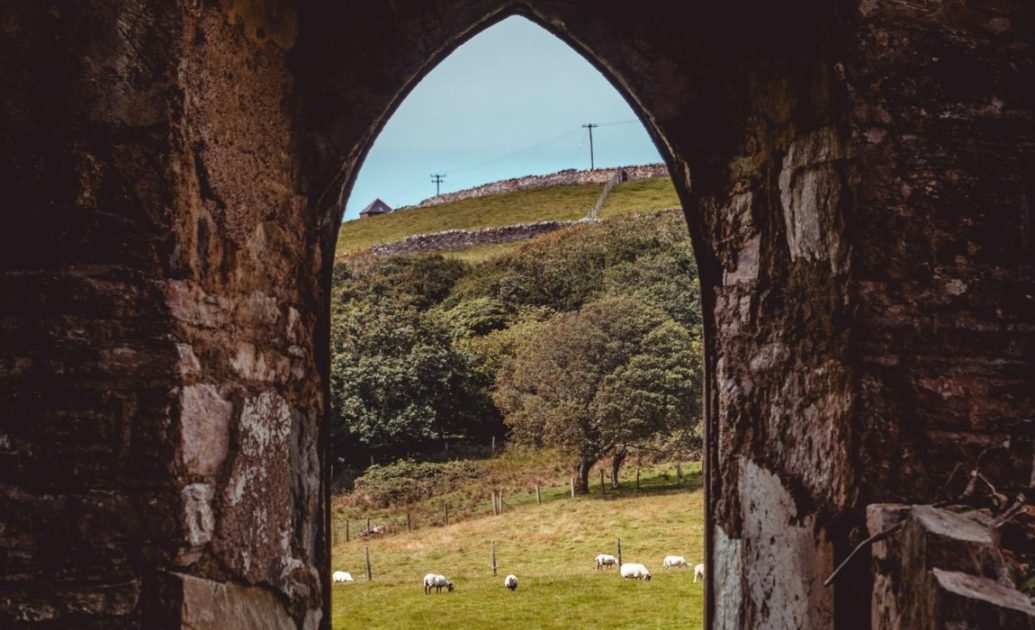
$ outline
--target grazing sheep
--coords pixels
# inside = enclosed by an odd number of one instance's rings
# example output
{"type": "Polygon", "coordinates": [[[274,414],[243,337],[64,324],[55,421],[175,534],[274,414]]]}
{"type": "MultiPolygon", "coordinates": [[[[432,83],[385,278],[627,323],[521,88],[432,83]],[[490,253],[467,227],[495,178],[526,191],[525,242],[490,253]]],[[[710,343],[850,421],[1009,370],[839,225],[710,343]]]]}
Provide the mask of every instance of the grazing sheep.
{"type": "Polygon", "coordinates": [[[628,563],[622,565],[620,569],[621,576],[624,578],[635,579],[642,579],[645,581],[650,581],[651,575],[645,565],[638,563],[628,563]]]}
{"type": "Polygon", "coordinates": [[[516,590],[518,586],[518,581],[515,575],[508,575],[505,579],[504,583],[505,587],[512,591],[516,590]]]}
{"type": "Polygon", "coordinates": [[[430,594],[432,588],[435,588],[437,593],[440,593],[442,588],[446,587],[449,592],[454,590],[454,584],[448,581],[444,576],[431,573],[429,573],[424,578],[423,582],[425,595],[430,594]]]}
{"type": "Polygon", "coordinates": [[[684,556],[670,556],[665,557],[663,561],[663,566],[665,569],[674,568],[689,568],[689,565],[684,556]]]}
{"type": "Polygon", "coordinates": [[[616,557],[612,555],[604,554],[598,554],[596,557],[596,566],[597,570],[606,568],[612,566],[617,566],[618,562],[616,557]]]}
{"type": "Polygon", "coordinates": [[[697,564],[694,568],[694,575],[693,582],[696,583],[699,577],[702,582],[705,577],[705,564],[697,564]]]}
{"type": "Polygon", "coordinates": [[[354,582],[354,580],[350,573],[345,571],[335,571],[332,576],[333,583],[345,583],[354,582]]]}
{"type": "Polygon", "coordinates": [[[369,529],[363,529],[358,534],[359,538],[376,537],[381,536],[387,533],[388,529],[386,525],[371,525],[369,529]]]}

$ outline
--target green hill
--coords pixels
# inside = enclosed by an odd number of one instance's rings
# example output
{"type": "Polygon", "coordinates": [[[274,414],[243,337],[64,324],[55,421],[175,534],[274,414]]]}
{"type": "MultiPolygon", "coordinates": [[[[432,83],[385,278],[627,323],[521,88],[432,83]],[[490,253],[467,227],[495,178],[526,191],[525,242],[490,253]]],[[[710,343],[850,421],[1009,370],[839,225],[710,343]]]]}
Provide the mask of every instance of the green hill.
{"type": "MultiPolygon", "coordinates": [[[[702,628],[703,584],[692,582],[692,570],[665,570],[660,563],[666,554],[684,555],[692,565],[703,558],[703,495],[699,465],[684,467],[683,485],[677,486],[672,466],[651,467],[641,478],[641,493],[636,493],[633,466],[626,467],[622,490],[570,499],[565,486],[544,487],[540,506],[530,490],[507,496],[502,516],[489,516],[489,484],[478,483],[486,496],[484,515],[466,514],[466,519],[448,526],[426,526],[409,533],[404,530],[375,539],[339,542],[332,547],[332,570],[349,570],[358,582],[332,587],[332,620],[334,628],[423,628],[431,626],[454,628],[702,628]],[[654,578],[649,582],[620,579],[615,569],[596,571],[593,560],[597,553],[614,553],[617,537],[622,539],[623,561],[646,563],[654,578]],[[455,592],[424,595],[420,580],[428,572],[443,574],[456,584],[455,592]],[[511,593],[502,586],[503,577],[513,572],[519,579],[519,588],[511,593]],[[491,575],[490,541],[496,541],[498,576],[491,575]],[[366,581],[364,553],[369,546],[374,581],[366,581]]],[[[336,513],[334,529],[342,530],[342,518],[336,513]]]]}
{"type": "Polygon", "coordinates": [[[621,183],[613,188],[599,214],[600,219],[612,216],[634,212],[647,212],[671,208],[677,208],[681,206],[673,184],[671,178],[652,178],[621,183]]]}
{"type": "MultiPolygon", "coordinates": [[[[393,213],[343,223],[339,231],[337,246],[338,255],[354,254],[377,244],[397,241],[411,235],[455,229],[476,229],[547,220],[575,220],[583,218],[594,205],[602,189],[602,185],[588,184],[528,190],[454,202],[425,208],[414,208],[393,213]]],[[[651,211],[680,206],[671,182],[668,177],[622,183],[613,189],[601,213],[601,217],[632,212],[651,211]]]]}

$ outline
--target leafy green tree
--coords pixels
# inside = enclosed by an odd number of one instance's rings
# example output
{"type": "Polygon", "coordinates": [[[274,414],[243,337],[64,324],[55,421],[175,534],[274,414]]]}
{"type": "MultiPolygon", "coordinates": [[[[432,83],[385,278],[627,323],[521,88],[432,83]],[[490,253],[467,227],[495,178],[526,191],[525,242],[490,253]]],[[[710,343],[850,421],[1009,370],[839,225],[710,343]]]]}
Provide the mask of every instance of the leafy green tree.
{"type": "Polygon", "coordinates": [[[672,426],[696,421],[700,368],[694,336],[660,309],[629,297],[611,297],[588,304],[576,312],[559,314],[540,329],[499,372],[493,400],[501,411],[515,441],[534,446],[556,446],[574,453],[577,490],[587,492],[590,467],[609,454],[624,453],[628,447],[672,426]]]}
{"type": "Polygon", "coordinates": [[[345,303],[356,300],[387,300],[403,303],[422,311],[432,308],[448,296],[457,281],[469,271],[469,266],[461,261],[437,255],[379,257],[370,255],[363,257],[354,257],[347,262],[336,262],[333,273],[333,284],[336,300],[345,303]]]}
{"type": "Polygon", "coordinates": [[[603,274],[603,290],[606,295],[628,295],[665,310],[668,315],[685,327],[697,328],[701,324],[699,283],[696,266],[689,248],[689,241],[684,241],[666,251],[641,256],[633,261],[622,262],[605,270],[603,274]]]}
{"type": "Polygon", "coordinates": [[[479,336],[503,329],[509,325],[514,309],[499,300],[485,297],[476,297],[457,303],[450,308],[436,309],[436,314],[456,339],[479,336]]]}
{"type": "Polygon", "coordinates": [[[471,357],[474,369],[486,378],[490,391],[494,385],[496,376],[505,363],[521,350],[526,344],[535,339],[539,331],[555,313],[545,308],[524,309],[526,310],[516,316],[517,320],[508,327],[479,336],[465,337],[454,340],[454,345],[471,357]]]}
{"type": "Polygon", "coordinates": [[[390,301],[353,301],[337,305],[332,321],[331,395],[333,413],[332,444],[338,456],[355,458],[360,452],[395,456],[427,451],[434,442],[454,433],[467,430],[494,415],[485,393],[477,385],[467,356],[452,347],[447,331],[411,307],[390,301]]]}

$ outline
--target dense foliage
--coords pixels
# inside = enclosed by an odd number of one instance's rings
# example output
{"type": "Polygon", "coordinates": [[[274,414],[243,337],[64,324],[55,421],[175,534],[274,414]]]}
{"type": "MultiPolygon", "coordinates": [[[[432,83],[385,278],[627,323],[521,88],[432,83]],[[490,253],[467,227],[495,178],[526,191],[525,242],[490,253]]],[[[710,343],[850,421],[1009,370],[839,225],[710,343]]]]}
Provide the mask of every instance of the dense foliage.
{"type": "Polygon", "coordinates": [[[336,455],[356,463],[366,459],[427,454],[443,448],[450,439],[482,439],[508,431],[512,439],[528,445],[558,446],[573,456],[581,479],[595,461],[612,455],[617,469],[628,450],[664,435],[693,439],[700,406],[700,302],[696,273],[684,222],[676,212],[609,219],[551,234],[476,266],[437,255],[387,258],[354,258],[335,266],[332,320],[332,438],[336,455]]]}
{"type": "Polygon", "coordinates": [[[690,332],[658,309],[631,297],[613,297],[591,302],[578,311],[556,316],[499,371],[494,399],[516,440],[527,444],[557,446],[575,455],[578,486],[585,490],[589,468],[604,456],[627,451],[628,447],[696,417],[697,390],[691,384],[697,381],[696,343],[690,332]]]}
{"type": "Polygon", "coordinates": [[[447,492],[478,477],[479,471],[471,462],[463,460],[444,462],[415,462],[411,460],[400,460],[393,464],[370,466],[356,484],[355,490],[350,497],[350,501],[369,507],[379,508],[409,503],[447,492]]]}

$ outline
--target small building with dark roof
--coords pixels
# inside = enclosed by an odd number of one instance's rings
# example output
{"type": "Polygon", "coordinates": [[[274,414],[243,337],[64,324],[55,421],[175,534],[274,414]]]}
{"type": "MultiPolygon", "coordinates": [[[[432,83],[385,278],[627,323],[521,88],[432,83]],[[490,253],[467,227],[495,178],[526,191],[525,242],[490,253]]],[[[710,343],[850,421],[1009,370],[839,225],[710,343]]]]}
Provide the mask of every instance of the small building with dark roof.
{"type": "Polygon", "coordinates": [[[360,218],[366,218],[370,216],[380,215],[383,214],[390,213],[394,210],[384,202],[378,198],[372,202],[363,210],[360,213],[360,218]]]}

